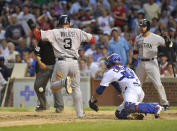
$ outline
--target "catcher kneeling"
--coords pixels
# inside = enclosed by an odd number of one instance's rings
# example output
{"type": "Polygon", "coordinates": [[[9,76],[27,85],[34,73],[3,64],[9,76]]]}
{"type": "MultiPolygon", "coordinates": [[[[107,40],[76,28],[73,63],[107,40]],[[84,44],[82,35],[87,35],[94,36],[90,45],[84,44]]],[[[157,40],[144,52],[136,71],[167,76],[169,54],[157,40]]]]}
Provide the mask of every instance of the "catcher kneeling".
{"type": "MultiPolygon", "coordinates": [[[[134,71],[127,67],[120,64],[121,63],[121,59],[119,55],[115,53],[111,55],[105,60],[105,64],[107,69],[104,73],[102,80],[100,84],[96,90],[96,94],[90,98],[89,103],[89,107],[94,110],[98,112],[98,106],[96,105],[97,101],[97,98],[104,92],[105,88],[109,86],[109,84],[112,84],[115,89],[122,94],[124,100],[120,106],[119,106],[115,112],[115,116],[119,119],[128,119],[128,116],[133,113],[143,113],[148,114],[146,113],[154,114],[155,118],[158,118],[160,114],[163,109],[159,104],[150,103],[146,103],[142,102],[144,98],[144,93],[142,89],[140,81],[134,72],[134,71]]],[[[143,117],[139,117],[138,119],[143,119],[144,115],[143,117]]]]}

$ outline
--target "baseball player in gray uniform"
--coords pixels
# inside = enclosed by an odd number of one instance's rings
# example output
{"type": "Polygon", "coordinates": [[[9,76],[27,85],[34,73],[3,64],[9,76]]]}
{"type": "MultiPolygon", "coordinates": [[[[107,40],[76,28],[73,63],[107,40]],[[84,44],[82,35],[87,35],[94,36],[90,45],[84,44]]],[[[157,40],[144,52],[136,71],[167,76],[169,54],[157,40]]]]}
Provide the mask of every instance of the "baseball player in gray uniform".
{"type": "Polygon", "coordinates": [[[141,82],[142,85],[146,78],[146,76],[148,76],[154,85],[159,95],[160,99],[160,104],[166,109],[164,110],[169,109],[169,102],[168,102],[164,88],[161,82],[159,69],[157,60],[157,56],[158,46],[166,46],[166,41],[160,36],[153,33],[149,32],[150,27],[150,23],[148,20],[145,19],[141,20],[139,25],[140,27],[141,34],[139,34],[136,38],[134,48],[134,55],[137,54],[135,55],[139,54],[139,61],[138,66],[136,69],[136,73],[139,78],[141,82]]]}
{"type": "Polygon", "coordinates": [[[38,30],[32,20],[29,20],[28,23],[29,27],[33,30],[34,37],[35,36],[39,41],[40,39],[49,41],[52,45],[53,46],[54,54],[56,58],[56,61],[54,69],[51,80],[51,85],[55,84],[56,82],[65,78],[68,76],[70,76],[71,81],[72,95],[75,108],[77,115],[78,118],[82,118],[84,115],[83,111],[83,107],[82,96],[80,88],[80,73],[77,59],[79,58],[78,50],[80,46],[81,42],[86,42],[95,43],[95,39],[94,36],[79,29],[74,28],[70,28],[70,18],[66,15],[62,15],[59,19],[59,24],[60,28],[46,31],[38,30]]]}

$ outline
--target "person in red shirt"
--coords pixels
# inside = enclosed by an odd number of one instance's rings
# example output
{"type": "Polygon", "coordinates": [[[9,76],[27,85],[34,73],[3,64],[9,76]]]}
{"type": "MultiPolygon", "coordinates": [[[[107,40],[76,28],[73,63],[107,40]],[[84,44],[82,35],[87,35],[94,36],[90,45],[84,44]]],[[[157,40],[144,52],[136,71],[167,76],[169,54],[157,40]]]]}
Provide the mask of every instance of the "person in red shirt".
{"type": "Polygon", "coordinates": [[[163,53],[160,57],[160,63],[159,64],[160,74],[162,78],[165,74],[164,75],[165,71],[168,71],[168,63],[167,58],[168,60],[167,55],[166,57],[163,53]]]}
{"type": "Polygon", "coordinates": [[[125,24],[126,16],[126,9],[124,8],[124,4],[122,0],[117,0],[117,5],[114,9],[113,7],[112,13],[113,11],[113,16],[115,20],[115,26],[117,26],[121,27],[125,24]]]}

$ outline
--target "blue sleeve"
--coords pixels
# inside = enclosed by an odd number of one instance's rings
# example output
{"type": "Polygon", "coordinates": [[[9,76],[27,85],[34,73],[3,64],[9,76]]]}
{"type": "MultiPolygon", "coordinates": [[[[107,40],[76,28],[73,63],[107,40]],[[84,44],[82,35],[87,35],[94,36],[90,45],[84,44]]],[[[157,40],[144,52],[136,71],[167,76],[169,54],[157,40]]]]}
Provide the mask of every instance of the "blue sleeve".
{"type": "Polygon", "coordinates": [[[107,86],[98,86],[97,90],[96,88],[96,93],[100,95],[103,93],[106,87],[107,86]]]}
{"type": "Polygon", "coordinates": [[[125,38],[124,41],[125,42],[124,46],[127,52],[130,48],[129,45],[129,43],[125,38]]]}
{"type": "Polygon", "coordinates": [[[119,93],[121,94],[121,89],[118,83],[116,82],[112,82],[111,84],[118,92],[119,93]]]}
{"type": "Polygon", "coordinates": [[[111,54],[109,53],[113,52],[111,46],[111,42],[109,42],[108,45],[107,54],[111,54]]]}

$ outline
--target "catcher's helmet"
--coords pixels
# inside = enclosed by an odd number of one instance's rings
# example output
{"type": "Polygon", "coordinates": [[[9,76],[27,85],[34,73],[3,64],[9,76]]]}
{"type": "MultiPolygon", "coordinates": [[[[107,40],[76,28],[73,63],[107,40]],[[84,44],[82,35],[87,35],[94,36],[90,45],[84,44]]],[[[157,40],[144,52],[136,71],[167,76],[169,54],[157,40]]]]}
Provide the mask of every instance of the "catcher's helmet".
{"type": "Polygon", "coordinates": [[[142,19],[139,24],[139,26],[146,26],[148,31],[149,29],[150,31],[150,22],[146,19],[142,19]]]}
{"type": "Polygon", "coordinates": [[[113,54],[112,54],[105,59],[105,64],[107,68],[110,68],[111,66],[111,64],[120,64],[121,60],[121,59],[120,55],[119,55],[115,53],[113,54]]]}
{"type": "Polygon", "coordinates": [[[70,23],[70,19],[68,15],[61,15],[59,19],[59,25],[63,25],[68,24],[70,23]]]}

